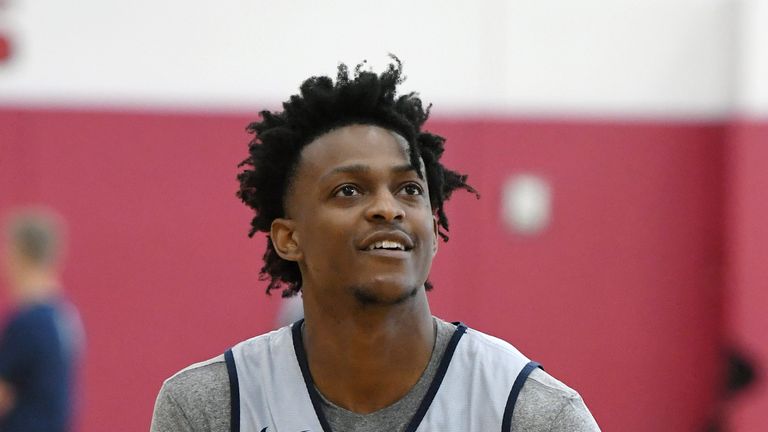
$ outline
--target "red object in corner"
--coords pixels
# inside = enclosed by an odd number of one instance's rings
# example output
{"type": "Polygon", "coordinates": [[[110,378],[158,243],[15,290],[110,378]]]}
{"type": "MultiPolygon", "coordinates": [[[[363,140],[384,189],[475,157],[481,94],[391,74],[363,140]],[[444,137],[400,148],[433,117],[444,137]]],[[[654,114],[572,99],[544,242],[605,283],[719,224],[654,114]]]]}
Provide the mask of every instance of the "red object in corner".
{"type": "Polygon", "coordinates": [[[0,34],[0,62],[4,62],[8,60],[11,56],[11,44],[9,39],[5,34],[0,34]]]}

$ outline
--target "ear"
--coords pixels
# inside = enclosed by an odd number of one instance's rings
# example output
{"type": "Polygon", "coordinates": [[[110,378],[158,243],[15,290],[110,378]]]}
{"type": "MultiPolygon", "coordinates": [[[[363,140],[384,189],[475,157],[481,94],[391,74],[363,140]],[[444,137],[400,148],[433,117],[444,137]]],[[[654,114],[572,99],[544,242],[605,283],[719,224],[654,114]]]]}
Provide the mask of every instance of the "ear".
{"type": "Polygon", "coordinates": [[[437,218],[433,217],[433,240],[432,251],[433,257],[435,256],[438,250],[439,236],[439,227],[437,218]]]}
{"type": "Polygon", "coordinates": [[[295,228],[296,223],[293,219],[277,218],[272,222],[270,232],[270,237],[273,245],[278,255],[285,260],[295,262],[300,260],[303,256],[299,247],[298,234],[295,228]]]}

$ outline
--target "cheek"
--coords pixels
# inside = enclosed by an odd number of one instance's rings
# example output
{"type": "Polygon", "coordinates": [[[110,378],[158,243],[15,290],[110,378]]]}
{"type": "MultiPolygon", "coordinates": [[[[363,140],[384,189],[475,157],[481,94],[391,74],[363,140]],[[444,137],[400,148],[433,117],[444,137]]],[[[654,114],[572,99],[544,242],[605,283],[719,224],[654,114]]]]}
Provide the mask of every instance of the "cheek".
{"type": "Polygon", "coordinates": [[[422,248],[423,254],[431,258],[435,255],[437,247],[437,239],[434,228],[434,224],[430,216],[430,219],[419,226],[419,236],[422,240],[422,248]]]}
{"type": "Polygon", "coordinates": [[[325,219],[316,221],[310,226],[303,226],[300,235],[302,249],[306,256],[306,259],[318,262],[328,260],[332,257],[348,253],[352,242],[353,233],[349,224],[341,223],[338,218],[330,220],[325,219]]]}

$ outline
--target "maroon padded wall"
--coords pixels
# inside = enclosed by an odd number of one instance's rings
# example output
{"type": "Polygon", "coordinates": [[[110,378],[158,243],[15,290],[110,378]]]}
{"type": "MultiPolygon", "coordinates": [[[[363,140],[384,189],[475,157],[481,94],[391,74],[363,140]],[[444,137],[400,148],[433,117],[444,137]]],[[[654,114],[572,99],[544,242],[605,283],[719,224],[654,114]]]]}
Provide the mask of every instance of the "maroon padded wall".
{"type": "Polygon", "coordinates": [[[768,122],[741,120],[729,127],[729,140],[727,213],[728,218],[727,243],[728,270],[726,279],[727,293],[726,300],[728,339],[729,344],[740,351],[756,367],[756,379],[752,385],[726,405],[726,411],[729,415],[728,430],[741,431],[757,431],[768,430],[768,378],[765,371],[768,364],[768,340],[765,335],[768,327],[768,212],[768,122]]]}
{"type": "MultiPolygon", "coordinates": [[[[676,432],[701,429],[711,409],[717,375],[717,349],[720,342],[723,251],[723,127],[716,124],[594,121],[538,121],[498,118],[468,120],[445,118],[431,121],[430,128],[448,137],[447,164],[466,172],[483,197],[479,200],[459,192],[448,206],[452,239],[441,247],[431,275],[436,287],[430,296],[434,313],[507,339],[582,394],[604,430],[676,432]],[[501,186],[507,176],[521,172],[539,173],[550,181],[555,198],[552,225],[538,237],[523,238],[508,231],[498,217],[501,186]]],[[[63,280],[85,319],[89,343],[82,390],[81,431],[147,431],[155,395],[163,379],[187,364],[216,355],[235,342],[271,328],[281,298],[265,296],[257,278],[264,238],[247,239],[249,212],[234,198],[236,165],[246,154],[248,116],[227,115],[4,109],[0,111],[0,212],[23,203],[45,203],[57,209],[70,221],[72,246],[63,280]]]]}

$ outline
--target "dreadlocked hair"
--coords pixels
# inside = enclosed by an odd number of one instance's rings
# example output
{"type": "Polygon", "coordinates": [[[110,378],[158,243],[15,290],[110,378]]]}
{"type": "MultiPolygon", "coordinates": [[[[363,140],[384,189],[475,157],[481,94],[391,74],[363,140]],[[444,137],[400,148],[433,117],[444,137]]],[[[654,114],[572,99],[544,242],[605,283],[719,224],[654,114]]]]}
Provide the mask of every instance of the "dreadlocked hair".
{"type": "MultiPolygon", "coordinates": [[[[354,124],[367,124],[374,125],[396,132],[408,142],[410,162],[421,178],[420,161],[423,161],[431,206],[437,219],[441,238],[447,242],[448,219],[442,206],[456,189],[464,189],[480,197],[473,188],[466,183],[467,176],[447,169],[439,162],[444,150],[444,138],[420,129],[428,119],[430,106],[425,110],[416,92],[397,96],[395,87],[403,82],[402,64],[396,56],[390,55],[393,61],[380,75],[362,69],[366,63],[357,64],[351,77],[346,64],[339,64],[335,84],[329,76],[310,77],[300,87],[300,93],[292,96],[282,104],[283,112],[260,111],[261,120],[250,123],[246,130],[254,136],[248,145],[249,155],[237,168],[246,167],[236,175],[240,185],[237,195],[245,204],[254,210],[249,237],[259,232],[269,233],[273,221],[285,215],[284,203],[303,148],[317,137],[338,128],[354,124]]],[[[264,264],[260,271],[259,280],[270,280],[266,292],[282,288],[282,297],[291,297],[302,289],[302,280],[298,264],[281,258],[276,252],[270,238],[263,258],[264,264]]],[[[431,289],[431,284],[427,280],[425,289],[431,289]]]]}

